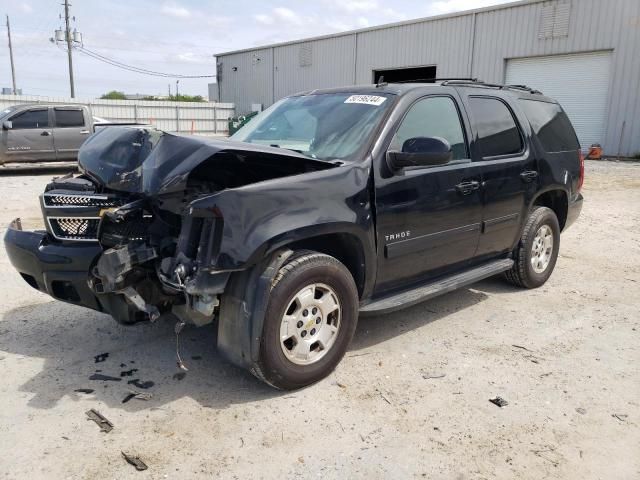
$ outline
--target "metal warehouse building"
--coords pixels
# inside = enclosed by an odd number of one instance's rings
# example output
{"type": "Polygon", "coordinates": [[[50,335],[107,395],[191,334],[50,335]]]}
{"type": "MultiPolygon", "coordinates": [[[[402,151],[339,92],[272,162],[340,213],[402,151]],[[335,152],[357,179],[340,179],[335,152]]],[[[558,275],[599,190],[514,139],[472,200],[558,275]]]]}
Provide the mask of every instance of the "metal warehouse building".
{"type": "Polygon", "coordinates": [[[252,103],[267,106],[287,95],[311,89],[374,82],[383,74],[385,81],[394,81],[454,77],[474,77],[490,83],[526,84],[560,101],[573,122],[583,147],[600,142],[606,154],[630,156],[640,151],[640,0],[565,0],[551,1],[529,0],[487,8],[428,18],[424,18],[325,36],[224,53],[216,55],[218,83],[213,94],[222,101],[235,103],[237,113],[250,112],[252,103]]]}

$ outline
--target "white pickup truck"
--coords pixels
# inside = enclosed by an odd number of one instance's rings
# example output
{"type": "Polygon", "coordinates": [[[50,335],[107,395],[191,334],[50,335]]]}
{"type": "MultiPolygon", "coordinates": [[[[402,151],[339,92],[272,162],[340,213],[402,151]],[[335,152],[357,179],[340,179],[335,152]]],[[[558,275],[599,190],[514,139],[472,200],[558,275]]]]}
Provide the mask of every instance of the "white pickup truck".
{"type": "Polygon", "coordinates": [[[19,104],[0,111],[0,164],[19,162],[23,163],[36,162],[69,161],[77,160],[78,150],[87,137],[97,129],[109,126],[126,126],[143,125],[134,123],[113,123],[92,116],[88,106],[73,104],[65,105],[59,104],[19,104]]]}

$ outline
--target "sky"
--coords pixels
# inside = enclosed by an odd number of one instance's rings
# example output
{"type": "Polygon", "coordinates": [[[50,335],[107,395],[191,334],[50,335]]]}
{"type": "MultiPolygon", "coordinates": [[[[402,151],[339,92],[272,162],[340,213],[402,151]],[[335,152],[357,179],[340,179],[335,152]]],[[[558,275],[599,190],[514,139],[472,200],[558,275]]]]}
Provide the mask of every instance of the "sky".
{"type": "MultiPolygon", "coordinates": [[[[153,71],[187,75],[215,75],[215,53],[338,32],[504,3],[508,0],[332,0],[297,1],[283,0],[274,2],[250,0],[71,0],[72,27],[82,33],[84,48],[120,62],[153,71]]],[[[0,36],[0,87],[11,87],[11,75],[4,14],[8,14],[10,20],[17,85],[26,95],[69,96],[67,56],[63,46],[49,42],[55,30],[64,27],[62,0],[2,0],[0,36]]],[[[74,51],[73,59],[76,97],[91,99],[111,90],[150,95],[166,94],[171,83],[171,92],[175,93],[175,79],[147,76],[121,69],[74,51]]],[[[179,93],[207,96],[207,83],[215,82],[212,78],[180,79],[179,93]]]]}

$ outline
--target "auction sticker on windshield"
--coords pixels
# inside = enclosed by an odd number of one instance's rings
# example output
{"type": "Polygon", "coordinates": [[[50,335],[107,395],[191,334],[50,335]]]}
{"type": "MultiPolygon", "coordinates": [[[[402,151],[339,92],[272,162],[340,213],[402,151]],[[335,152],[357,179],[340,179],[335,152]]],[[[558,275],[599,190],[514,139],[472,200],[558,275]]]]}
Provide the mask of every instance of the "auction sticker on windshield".
{"type": "Polygon", "coordinates": [[[344,103],[362,104],[380,106],[386,99],[386,97],[371,95],[352,95],[345,100],[344,103]]]}

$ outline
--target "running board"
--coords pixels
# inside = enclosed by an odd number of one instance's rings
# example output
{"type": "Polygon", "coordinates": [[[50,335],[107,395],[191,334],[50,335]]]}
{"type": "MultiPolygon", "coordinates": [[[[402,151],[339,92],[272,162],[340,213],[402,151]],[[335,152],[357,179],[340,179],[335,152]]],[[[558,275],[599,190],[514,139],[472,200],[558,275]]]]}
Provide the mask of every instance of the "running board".
{"type": "Polygon", "coordinates": [[[458,274],[452,275],[443,279],[418,287],[414,289],[376,300],[360,308],[360,313],[365,314],[379,314],[388,313],[405,308],[476,282],[503,272],[510,269],[515,262],[511,259],[503,259],[490,262],[458,274]]]}

